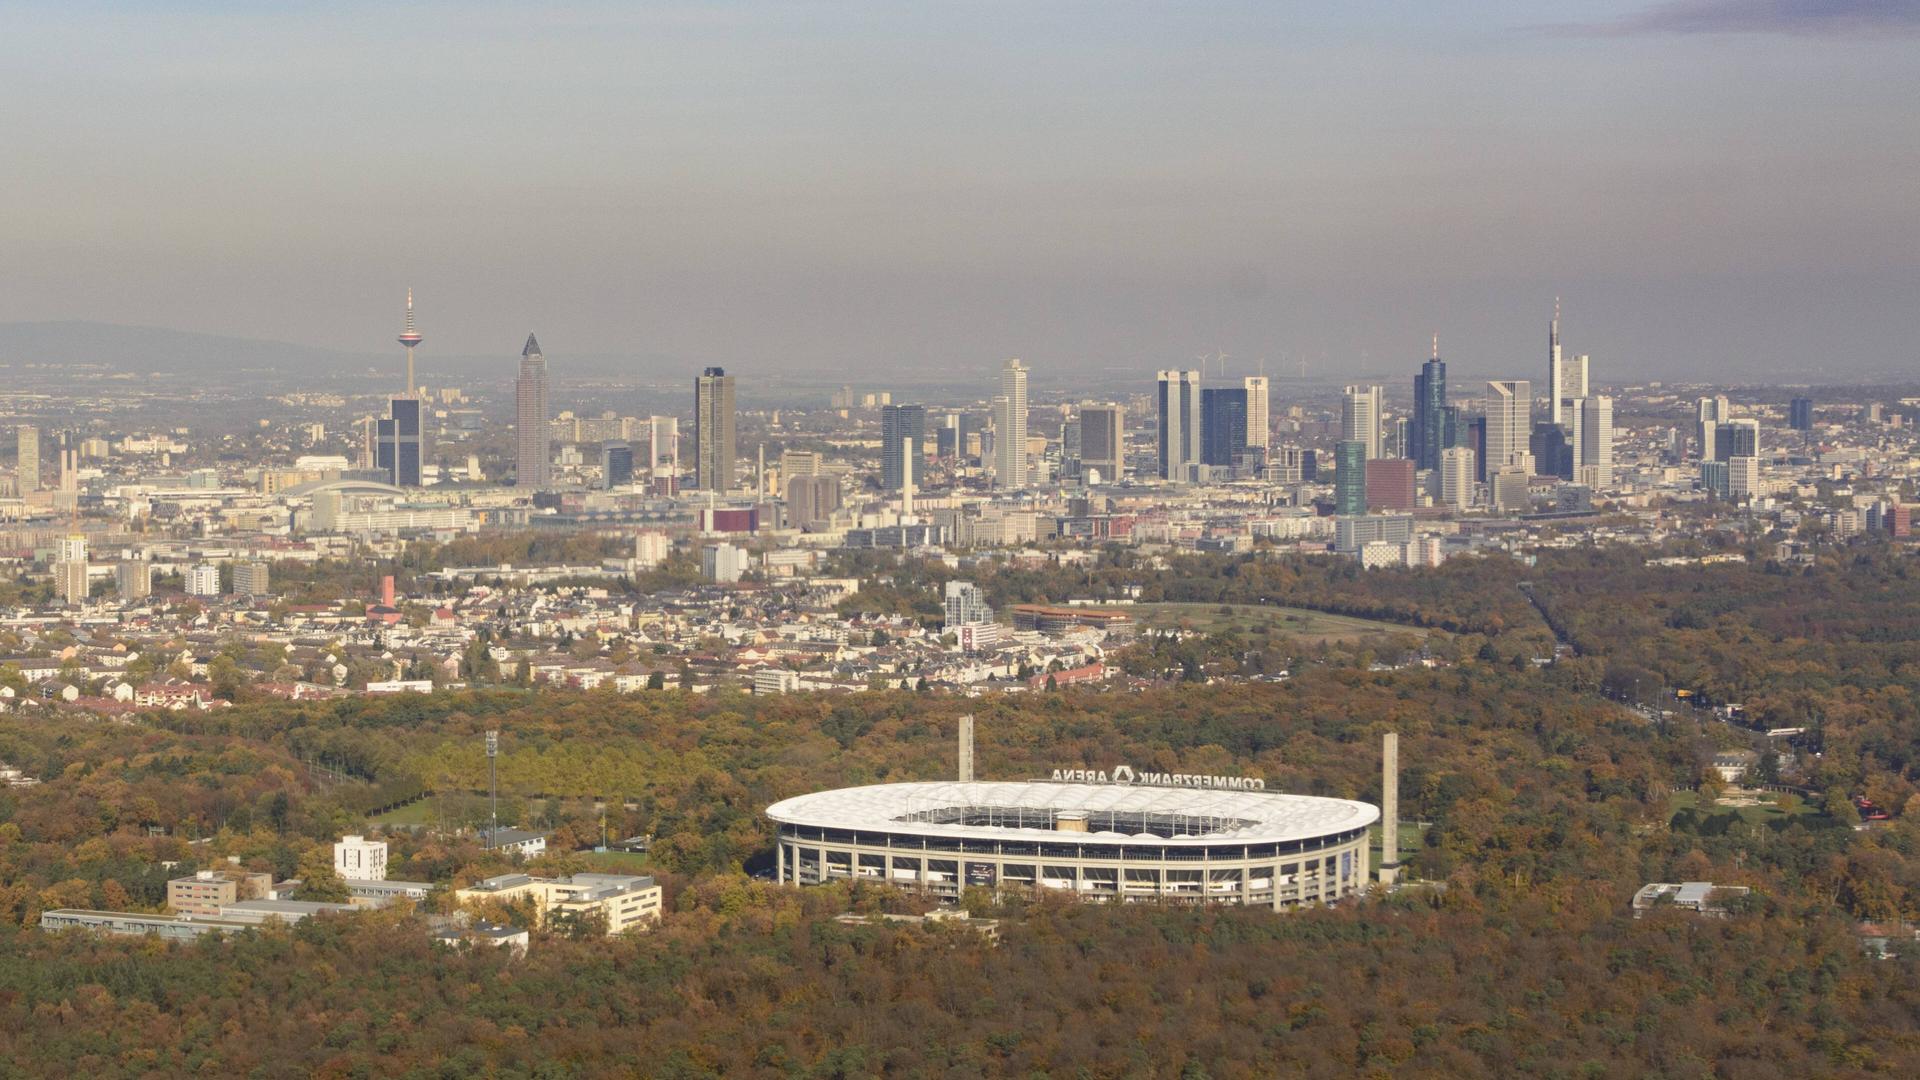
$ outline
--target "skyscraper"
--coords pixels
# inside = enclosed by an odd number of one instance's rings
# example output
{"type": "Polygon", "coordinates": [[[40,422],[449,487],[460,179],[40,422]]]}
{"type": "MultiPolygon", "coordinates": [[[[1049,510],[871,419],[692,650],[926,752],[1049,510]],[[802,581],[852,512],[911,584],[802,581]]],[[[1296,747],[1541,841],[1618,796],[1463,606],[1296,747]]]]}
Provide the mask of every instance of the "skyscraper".
{"type": "Polygon", "coordinates": [[[881,456],[882,488],[889,491],[901,491],[909,479],[919,487],[921,472],[918,459],[924,456],[926,420],[925,405],[905,404],[901,405],[887,405],[882,408],[882,439],[881,456]],[[913,450],[910,456],[906,450],[910,445],[913,450]]]}
{"type": "Polygon", "coordinates": [[[1414,381],[1414,402],[1409,424],[1410,457],[1415,461],[1416,469],[1425,470],[1437,468],[1440,462],[1440,453],[1452,444],[1448,433],[1446,366],[1439,354],[1436,334],[1432,359],[1423,364],[1414,381]]]}
{"type": "Polygon", "coordinates": [[[1573,444],[1578,447],[1579,402],[1589,396],[1589,375],[1590,357],[1583,355],[1570,357],[1563,354],[1559,336],[1560,303],[1556,297],[1553,320],[1550,324],[1549,393],[1549,421],[1568,429],[1573,444]]]}
{"type": "Polygon", "coordinates": [[[624,440],[610,440],[602,443],[601,454],[602,487],[609,490],[632,484],[634,475],[634,456],[631,444],[624,440]]]}
{"type": "Polygon", "coordinates": [[[695,412],[696,464],[695,486],[702,490],[727,491],[733,486],[735,471],[735,390],[734,377],[726,375],[722,367],[709,367],[696,379],[695,412]]]}
{"type": "Polygon", "coordinates": [[[1727,419],[1717,426],[1714,438],[1714,460],[1728,461],[1736,457],[1757,457],[1760,452],[1760,437],[1759,420],[1751,418],[1727,419]]]}
{"type": "Polygon", "coordinates": [[[1485,465],[1486,475],[1490,482],[1497,468],[1512,465],[1523,466],[1530,471],[1535,467],[1529,447],[1532,426],[1531,409],[1533,401],[1530,381],[1526,380],[1489,381],[1487,399],[1485,465]]]}
{"type": "Polygon", "coordinates": [[[1793,397],[1789,407],[1789,426],[1791,430],[1806,432],[1813,429],[1813,400],[1808,397],[1793,397]]]}
{"type": "Polygon", "coordinates": [[[1018,359],[1008,359],[1003,366],[1000,378],[1000,391],[996,399],[994,456],[995,460],[995,486],[1009,491],[1026,488],[1028,481],[1027,437],[1028,415],[1028,371],[1018,359]]]}
{"type": "Polygon", "coordinates": [[[1124,471],[1124,408],[1116,404],[1087,404],[1080,408],[1081,442],[1081,461],[1083,470],[1096,470],[1102,482],[1111,483],[1119,481],[1124,471]]]}
{"type": "Polygon", "coordinates": [[[547,365],[537,339],[530,333],[523,350],[516,387],[516,486],[537,490],[551,485],[551,471],[548,383],[547,365]]]}
{"type": "Polygon", "coordinates": [[[395,339],[406,348],[406,384],[401,393],[390,400],[389,416],[376,421],[376,467],[386,472],[390,483],[402,487],[417,487],[423,484],[423,466],[426,450],[423,403],[418,396],[414,363],[414,350],[423,339],[415,325],[411,290],[409,290],[403,332],[395,339]]]}
{"type": "Polygon", "coordinates": [[[1201,456],[1201,414],[1200,389],[1201,373],[1197,371],[1163,370],[1157,373],[1158,441],[1159,474],[1164,480],[1185,481],[1188,477],[1188,465],[1198,462],[1201,456]]]}
{"type": "Polygon", "coordinates": [[[1599,395],[1583,399],[1581,403],[1581,418],[1578,453],[1579,463],[1577,480],[1594,488],[1609,488],[1613,482],[1613,403],[1609,396],[1599,395]]]}
{"type": "Polygon", "coordinates": [[[668,475],[678,476],[678,418],[669,416],[651,416],[648,423],[650,445],[648,455],[649,474],[658,475],[664,466],[668,475]]]}
{"type": "Polygon", "coordinates": [[[1357,515],[1366,513],[1366,467],[1365,444],[1358,440],[1343,440],[1336,443],[1334,449],[1334,479],[1335,513],[1339,515],[1357,515]]]}
{"type": "Polygon", "coordinates": [[[40,489],[41,469],[40,460],[41,434],[37,426],[21,425],[16,428],[17,452],[17,492],[23,497],[40,489]]]}
{"type": "Polygon", "coordinates": [[[1201,422],[1202,462],[1211,466],[1231,467],[1248,446],[1248,396],[1245,388],[1208,388],[1201,391],[1201,422]]]}
{"type": "Polygon", "coordinates": [[[1363,446],[1366,460],[1382,457],[1381,444],[1382,392],[1378,385],[1350,385],[1344,388],[1341,437],[1343,441],[1359,442],[1363,446]]]}
{"type": "Polygon", "coordinates": [[[1698,398],[1696,410],[1695,441],[1701,460],[1725,460],[1725,456],[1717,454],[1715,445],[1718,426],[1730,419],[1730,405],[1726,396],[1720,395],[1710,398],[1698,398]]]}
{"type": "Polygon", "coordinates": [[[1246,446],[1266,450],[1270,445],[1269,379],[1262,375],[1244,377],[1244,384],[1246,395],[1246,446]]]}
{"type": "Polygon", "coordinates": [[[1574,479],[1577,461],[1577,447],[1570,441],[1565,427],[1546,421],[1541,421],[1534,424],[1529,443],[1529,450],[1538,474],[1544,476],[1556,476],[1569,480],[1574,479]]]}
{"type": "Polygon", "coordinates": [[[1440,500],[1442,504],[1456,510],[1465,510],[1472,505],[1475,486],[1475,471],[1474,450],[1466,447],[1451,447],[1442,451],[1440,465],[1441,485],[1440,500]]]}

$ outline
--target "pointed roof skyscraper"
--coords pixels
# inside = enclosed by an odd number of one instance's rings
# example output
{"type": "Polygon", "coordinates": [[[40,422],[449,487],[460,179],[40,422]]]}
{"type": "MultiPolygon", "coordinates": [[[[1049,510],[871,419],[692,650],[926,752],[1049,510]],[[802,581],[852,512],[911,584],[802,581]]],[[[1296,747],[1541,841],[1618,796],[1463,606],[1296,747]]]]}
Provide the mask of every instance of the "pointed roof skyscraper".
{"type": "Polygon", "coordinates": [[[534,334],[530,333],[522,353],[523,357],[530,356],[543,355],[541,348],[534,334]]]}

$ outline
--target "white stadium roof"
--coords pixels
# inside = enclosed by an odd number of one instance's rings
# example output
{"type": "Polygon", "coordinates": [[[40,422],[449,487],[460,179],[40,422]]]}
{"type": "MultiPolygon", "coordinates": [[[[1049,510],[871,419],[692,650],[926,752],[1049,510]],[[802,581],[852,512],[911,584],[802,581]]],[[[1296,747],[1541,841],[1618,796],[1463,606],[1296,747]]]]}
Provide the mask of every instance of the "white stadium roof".
{"type": "Polygon", "coordinates": [[[1374,805],[1355,801],[1278,793],[1137,785],[1030,781],[1026,782],[930,782],[877,785],[833,790],[786,799],[769,807],[765,813],[777,823],[840,830],[905,833],[962,838],[1086,841],[1120,844],[1144,840],[1169,845],[1206,845],[1223,841],[1266,843],[1313,839],[1370,825],[1381,816],[1374,805]],[[1027,810],[1045,813],[1082,812],[1088,815],[1087,833],[1033,827],[935,822],[914,817],[966,808],[1027,810]],[[1136,834],[1102,830],[1100,817],[1109,812],[1117,814],[1232,819],[1222,827],[1195,835],[1136,834]]]}

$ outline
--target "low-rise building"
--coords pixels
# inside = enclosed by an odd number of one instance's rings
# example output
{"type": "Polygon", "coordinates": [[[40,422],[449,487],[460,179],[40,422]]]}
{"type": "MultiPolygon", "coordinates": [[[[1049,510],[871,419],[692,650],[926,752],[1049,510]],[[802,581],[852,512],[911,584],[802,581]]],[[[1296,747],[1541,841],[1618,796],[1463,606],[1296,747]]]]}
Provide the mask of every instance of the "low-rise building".
{"type": "Polygon", "coordinates": [[[557,915],[604,918],[609,936],[659,920],[663,891],[651,876],[585,873],[559,878],[543,878],[520,874],[501,875],[457,891],[454,898],[464,904],[492,900],[509,904],[530,898],[540,925],[548,925],[557,915]]]}
{"type": "Polygon", "coordinates": [[[1635,893],[1631,905],[1636,919],[1655,907],[1670,906],[1700,914],[1724,917],[1728,912],[1728,901],[1748,895],[1751,891],[1747,886],[1716,886],[1713,882],[1696,881],[1681,883],[1648,883],[1635,893]]]}
{"type": "Polygon", "coordinates": [[[272,891],[271,874],[219,869],[201,870],[190,876],[172,879],[168,883],[167,901],[170,911],[182,914],[219,916],[224,908],[242,901],[260,900],[270,896],[272,891]]]}
{"type": "Polygon", "coordinates": [[[480,830],[479,837],[483,846],[489,850],[498,850],[530,857],[545,852],[548,838],[552,834],[504,827],[496,830],[480,830]]]}

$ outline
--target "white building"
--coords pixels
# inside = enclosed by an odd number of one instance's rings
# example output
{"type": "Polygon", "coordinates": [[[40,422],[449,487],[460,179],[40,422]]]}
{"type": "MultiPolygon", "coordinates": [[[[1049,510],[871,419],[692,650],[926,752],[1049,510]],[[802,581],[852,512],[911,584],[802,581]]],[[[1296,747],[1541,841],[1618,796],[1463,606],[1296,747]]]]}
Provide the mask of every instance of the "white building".
{"type": "Polygon", "coordinates": [[[1727,459],[1730,498],[1735,501],[1745,501],[1764,493],[1761,480],[1759,458],[1750,456],[1738,456],[1727,459]]]}
{"type": "Polygon", "coordinates": [[[1244,381],[1247,401],[1246,422],[1247,447],[1252,448],[1268,449],[1270,440],[1269,385],[1268,377],[1262,376],[1245,376],[1244,381]]]}
{"type": "Polygon", "coordinates": [[[1028,417],[1028,371],[1018,359],[1008,359],[1003,366],[1000,383],[1000,392],[994,399],[995,447],[995,486],[1002,489],[1015,490],[1025,488],[1028,482],[1027,439],[1028,417]]]}
{"type": "Polygon", "coordinates": [[[193,596],[214,597],[220,594],[220,577],[218,567],[207,562],[188,568],[185,575],[185,585],[187,593],[193,596]]]}
{"type": "Polygon", "coordinates": [[[1475,451],[1468,447],[1453,447],[1442,451],[1440,457],[1440,504],[1456,510],[1466,510],[1472,506],[1476,489],[1475,472],[1475,451]]]}
{"type": "Polygon", "coordinates": [[[702,574],[707,580],[722,583],[732,583],[740,580],[748,568],[749,556],[747,551],[730,543],[723,542],[703,547],[702,552],[702,574]]]}
{"type": "Polygon", "coordinates": [[[799,690],[799,674],[794,671],[780,668],[766,667],[754,671],[752,682],[752,692],[757,695],[790,693],[799,690]]]}
{"type": "Polygon", "coordinates": [[[1528,476],[1536,469],[1530,449],[1532,426],[1531,410],[1533,404],[1531,384],[1528,380],[1489,381],[1486,405],[1486,473],[1491,483],[1496,469],[1511,465],[1522,466],[1528,476]]]}
{"type": "Polygon", "coordinates": [[[1366,460],[1382,458],[1381,422],[1382,418],[1382,388],[1377,385],[1350,385],[1344,388],[1342,416],[1342,440],[1364,443],[1366,460]]]}
{"type": "Polygon", "coordinates": [[[388,845],[385,841],[369,840],[359,835],[346,835],[333,846],[335,873],[346,881],[379,881],[387,879],[388,845]]]}
{"type": "Polygon", "coordinates": [[[944,604],[944,624],[946,629],[953,630],[966,625],[993,622],[993,611],[986,601],[983,590],[971,582],[956,580],[946,582],[944,604]]]}
{"type": "Polygon", "coordinates": [[[637,569],[650,569],[661,565],[667,558],[671,545],[669,539],[664,533],[655,531],[645,531],[636,535],[634,545],[634,562],[637,569]]]}

